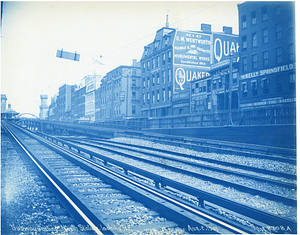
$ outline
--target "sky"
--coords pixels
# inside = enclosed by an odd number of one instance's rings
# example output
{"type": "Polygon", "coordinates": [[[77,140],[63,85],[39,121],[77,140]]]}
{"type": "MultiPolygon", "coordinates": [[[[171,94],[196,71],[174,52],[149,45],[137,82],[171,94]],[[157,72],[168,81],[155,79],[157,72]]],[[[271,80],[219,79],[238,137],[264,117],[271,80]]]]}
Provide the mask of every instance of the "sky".
{"type": "Polygon", "coordinates": [[[233,27],[233,33],[238,35],[238,13],[237,4],[243,2],[231,1],[108,1],[92,1],[88,2],[78,1],[53,2],[37,1],[7,1],[3,3],[1,46],[1,94],[6,94],[7,104],[10,103],[13,109],[20,113],[30,113],[39,116],[40,94],[48,94],[48,106],[51,99],[58,91],[59,87],[65,84],[79,84],[82,78],[95,73],[104,76],[108,72],[121,65],[132,65],[132,59],[140,60],[144,47],[153,41],[156,31],[166,25],[166,17],[168,13],[169,27],[181,30],[192,30],[196,31],[201,29],[201,23],[211,24],[213,32],[222,32],[223,25],[233,27]],[[61,50],[80,54],[79,62],[56,57],[56,51],[61,50]],[[101,64],[93,62],[97,59],[101,64]]]}

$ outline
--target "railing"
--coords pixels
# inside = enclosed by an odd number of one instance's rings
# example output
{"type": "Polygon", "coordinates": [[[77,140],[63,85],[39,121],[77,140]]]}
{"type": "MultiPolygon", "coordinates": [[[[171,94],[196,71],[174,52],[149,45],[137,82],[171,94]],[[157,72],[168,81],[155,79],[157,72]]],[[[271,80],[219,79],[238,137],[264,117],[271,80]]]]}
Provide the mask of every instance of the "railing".
{"type": "Polygon", "coordinates": [[[227,111],[219,112],[215,114],[206,113],[196,114],[190,114],[173,116],[155,117],[145,117],[125,119],[102,122],[97,122],[93,125],[107,127],[136,130],[148,129],[163,128],[195,127],[223,126],[232,125],[257,125],[280,124],[296,124],[296,115],[294,110],[292,109],[285,113],[279,112],[278,111],[276,116],[276,110],[272,109],[259,109],[261,110],[241,111],[232,111],[232,122],[229,121],[229,115],[227,111]]]}

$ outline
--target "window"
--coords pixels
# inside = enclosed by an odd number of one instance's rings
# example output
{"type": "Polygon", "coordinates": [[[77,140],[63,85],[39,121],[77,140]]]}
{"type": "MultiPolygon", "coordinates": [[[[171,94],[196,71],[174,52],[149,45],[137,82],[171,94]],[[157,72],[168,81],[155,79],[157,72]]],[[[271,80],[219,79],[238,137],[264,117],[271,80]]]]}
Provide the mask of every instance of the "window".
{"type": "Polygon", "coordinates": [[[153,58],[152,61],[152,69],[155,69],[155,58],[153,58]]]}
{"type": "Polygon", "coordinates": [[[263,42],[264,44],[268,43],[268,29],[266,28],[267,29],[263,29],[263,42]]]}
{"type": "Polygon", "coordinates": [[[170,63],[172,59],[172,52],[170,50],[168,53],[168,63],[170,63]]]}
{"type": "Polygon", "coordinates": [[[162,83],[166,83],[165,82],[166,73],[164,69],[162,72],[162,83]]]}
{"type": "Polygon", "coordinates": [[[157,56],[157,66],[155,67],[159,68],[160,64],[160,60],[158,59],[161,57],[157,56]]]}
{"type": "Polygon", "coordinates": [[[268,55],[268,51],[264,51],[263,54],[263,65],[265,68],[268,64],[268,60],[269,56],[268,55]]]}
{"type": "Polygon", "coordinates": [[[146,86],[146,80],[144,76],[143,78],[143,88],[147,87],[146,86]]]}
{"type": "Polygon", "coordinates": [[[282,14],[281,13],[281,9],[282,8],[278,7],[277,6],[275,14],[278,15],[282,14]]]}
{"type": "Polygon", "coordinates": [[[158,72],[157,74],[157,84],[161,83],[160,82],[160,77],[158,72]]]}
{"type": "Polygon", "coordinates": [[[165,100],[165,89],[163,87],[162,92],[162,102],[166,101],[165,100]]]}
{"type": "Polygon", "coordinates": [[[152,86],[155,86],[155,75],[153,73],[152,78],[152,86]]]}
{"type": "Polygon", "coordinates": [[[282,25],[280,24],[276,24],[276,39],[281,39],[282,37],[282,25]]]}
{"type": "Polygon", "coordinates": [[[162,65],[165,65],[166,57],[165,53],[163,53],[162,56],[162,65]]]}
{"type": "Polygon", "coordinates": [[[296,86],[296,77],[295,73],[291,73],[289,76],[289,86],[290,90],[295,90],[296,86]]]}
{"type": "Polygon", "coordinates": [[[147,92],[147,103],[150,103],[150,94],[151,93],[147,92]]]}
{"type": "Polygon", "coordinates": [[[147,61],[147,69],[149,72],[150,68],[150,61],[147,61]]]}
{"type": "Polygon", "coordinates": [[[166,47],[169,41],[169,37],[168,36],[164,38],[166,39],[163,41],[165,41],[165,45],[166,47]]]}
{"type": "Polygon", "coordinates": [[[248,37],[244,36],[242,38],[242,49],[245,50],[247,49],[247,38],[248,37]]]}
{"type": "Polygon", "coordinates": [[[237,81],[238,73],[234,73],[232,74],[233,84],[237,84],[237,81]]]}
{"type": "Polygon", "coordinates": [[[222,88],[223,87],[222,78],[220,78],[218,82],[218,88],[222,88]]]}
{"type": "Polygon", "coordinates": [[[254,33],[252,35],[252,47],[257,47],[257,35],[258,34],[254,33]]]}
{"type": "Polygon", "coordinates": [[[257,54],[253,54],[255,55],[252,55],[252,69],[257,69],[257,54]]]}
{"type": "Polygon", "coordinates": [[[262,10],[262,20],[265,21],[268,19],[267,7],[263,7],[262,10]]]}
{"type": "Polygon", "coordinates": [[[257,94],[257,80],[252,80],[251,82],[251,86],[252,96],[256,96],[257,94]]]}
{"type": "Polygon", "coordinates": [[[144,92],[143,94],[143,104],[147,103],[146,102],[146,96],[144,92]]]}
{"type": "Polygon", "coordinates": [[[157,102],[159,102],[159,97],[160,99],[159,94],[159,90],[156,91],[157,95],[157,102]]]}
{"type": "Polygon", "coordinates": [[[247,27],[246,20],[246,15],[245,15],[243,16],[242,17],[242,29],[245,29],[247,27]]]}
{"type": "Polygon", "coordinates": [[[243,57],[242,60],[242,68],[243,72],[247,72],[247,57],[243,57]]]}
{"type": "Polygon", "coordinates": [[[282,63],[282,49],[283,48],[279,47],[277,48],[276,49],[276,62],[278,63],[282,63]]]}
{"type": "Polygon", "coordinates": [[[210,92],[211,90],[211,80],[207,80],[207,91],[210,92]]]}
{"type": "Polygon", "coordinates": [[[269,94],[269,83],[268,78],[263,78],[261,81],[261,85],[263,89],[263,94],[269,94]]]}
{"type": "Polygon", "coordinates": [[[247,82],[244,82],[240,85],[243,85],[241,87],[242,95],[243,97],[247,97],[247,82]]]}
{"type": "Polygon", "coordinates": [[[148,82],[147,86],[150,87],[150,77],[148,75],[147,80],[147,84],[148,82]]]}
{"type": "Polygon", "coordinates": [[[214,91],[217,87],[217,80],[215,80],[217,79],[213,80],[213,89],[214,91]]]}
{"type": "Polygon", "coordinates": [[[276,92],[282,92],[282,86],[283,80],[282,79],[282,75],[277,75],[276,78],[276,92]]]}
{"type": "Polygon", "coordinates": [[[132,106],[132,114],[136,114],[136,106],[132,106]]]}
{"type": "Polygon", "coordinates": [[[136,99],[136,92],[132,92],[132,99],[136,99]]]}
{"type": "Polygon", "coordinates": [[[295,45],[293,44],[289,44],[289,59],[290,61],[294,61],[295,59],[295,45]]]}
{"type": "Polygon", "coordinates": [[[159,41],[155,41],[155,49],[157,49],[159,45],[159,41]]]}
{"type": "Polygon", "coordinates": [[[172,77],[171,69],[168,69],[168,82],[170,82],[172,77]]]}
{"type": "Polygon", "coordinates": [[[135,87],[136,85],[136,79],[134,78],[132,78],[132,86],[135,87]]]}
{"type": "Polygon", "coordinates": [[[256,12],[252,12],[251,15],[251,23],[252,25],[256,25],[256,12]]]}
{"type": "Polygon", "coordinates": [[[155,93],[156,92],[152,91],[152,103],[155,103],[155,93]]]}
{"type": "Polygon", "coordinates": [[[171,88],[169,86],[168,91],[168,100],[170,101],[171,100],[172,92],[171,88]]]}
{"type": "Polygon", "coordinates": [[[147,71],[146,70],[146,65],[144,61],[143,66],[143,72],[147,71]]]}

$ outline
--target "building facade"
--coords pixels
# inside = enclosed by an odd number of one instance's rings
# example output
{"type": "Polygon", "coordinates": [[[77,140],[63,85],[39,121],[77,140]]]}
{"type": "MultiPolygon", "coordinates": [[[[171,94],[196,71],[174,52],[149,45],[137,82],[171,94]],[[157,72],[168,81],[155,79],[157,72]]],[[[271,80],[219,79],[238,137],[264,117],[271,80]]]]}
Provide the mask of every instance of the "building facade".
{"type": "Polygon", "coordinates": [[[145,47],[141,60],[142,78],[143,85],[142,89],[142,115],[148,117],[159,117],[171,115],[175,116],[190,113],[192,108],[191,103],[191,83],[197,81],[203,81],[212,75],[210,73],[212,65],[223,65],[224,61],[228,60],[230,54],[238,58],[238,35],[232,35],[232,27],[223,27],[223,32],[211,32],[211,25],[205,24],[201,24],[201,31],[181,31],[171,28],[165,27],[157,31],[154,41],[145,47]]]}
{"type": "Polygon", "coordinates": [[[107,73],[105,77],[103,78],[101,86],[95,91],[96,105],[95,104],[96,117],[96,121],[100,121],[100,122],[120,119],[124,117],[136,117],[141,115],[140,96],[141,98],[141,69],[138,63],[134,60],[132,66],[120,66],[113,70],[107,73]]]}
{"type": "Polygon", "coordinates": [[[7,98],[5,94],[1,94],[1,113],[2,113],[6,110],[6,106],[7,98]]]}
{"type": "Polygon", "coordinates": [[[59,92],[56,100],[58,111],[58,116],[60,121],[71,121],[71,91],[72,85],[69,85],[65,84],[60,87],[59,88],[59,92]]]}
{"type": "Polygon", "coordinates": [[[239,16],[240,52],[240,107],[246,116],[252,116],[251,123],[244,124],[264,124],[268,123],[272,124],[291,123],[295,123],[296,101],[295,46],[295,2],[287,1],[282,2],[246,2],[238,5],[239,16]]]}
{"type": "Polygon", "coordinates": [[[47,119],[48,117],[48,95],[44,94],[40,95],[41,102],[40,109],[39,118],[42,119],[47,119]]]}

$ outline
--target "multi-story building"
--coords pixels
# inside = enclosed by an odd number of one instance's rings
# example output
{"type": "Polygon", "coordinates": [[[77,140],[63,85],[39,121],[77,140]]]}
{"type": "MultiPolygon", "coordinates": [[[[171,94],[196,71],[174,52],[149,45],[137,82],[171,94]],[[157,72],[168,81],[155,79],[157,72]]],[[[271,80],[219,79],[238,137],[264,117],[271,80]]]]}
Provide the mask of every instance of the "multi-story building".
{"type": "Polygon", "coordinates": [[[71,121],[71,91],[72,85],[69,85],[65,84],[59,87],[59,91],[56,102],[57,103],[58,111],[58,116],[60,121],[71,121]]]}
{"type": "Polygon", "coordinates": [[[40,109],[39,118],[42,119],[46,119],[48,116],[48,103],[47,105],[48,99],[48,95],[44,94],[41,94],[40,96],[41,102],[40,109]]]}
{"type": "Polygon", "coordinates": [[[247,2],[238,5],[239,17],[240,53],[240,107],[246,116],[252,116],[251,123],[246,124],[272,123],[272,124],[287,123],[295,123],[296,94],[295,53],[295,2],[291,1],[278,1],[267,2],[269,1],[247,2]]]}
{"type": "Polygon", "coordinates": [[[6,110],[6,106],[7,98],[5,94],[1,94],[1,113],[2,113],[6,110]]]}
{"type": "Polygon", "coordinates": [[[59,112],[58,108],[57,101],[58,94],[55,94],[54,97],[51,98],[51,102],[49,106],[48,113],[48,120],[55,121],[59,120],[60,116],[59,118],[59,112]]]}
{"type": "Polygon", "coordinates": [[[123,117],[136,117],[141,115],[140,101],[141,83],[140,77],[141,71],[140,65],[133,59],[133,66],[120,66],[113,70],[107,73],[105,77],[103,78],[101,86],[97,89],[95,94],[96,100],[96,121],[104,121],[115,120],[119,119],[123,117]]]}
{"type": "Polygon", "coordinates": [[[84,78],[85,80],[85,86],[86,90],[85,97],[85,118],[87,118],[92,122],[96,121],[95,120],[96,115],[95,114],[95,93],[96,89],[100,87],[102,77],[103,76],[94,74],[95,75],[89,75],[84,78]]]}
{"type": "Polygon", "coordinates": [[[72,107],[72,113],[73,121],[77,121],[85,117],[85,99],[86,89],[85,84],[81,83],[78,87],[77,85],[72,95],[72,99],[71,103],[72,107]]]}
{"type": "Polygon", "coordinates": [[[233,35],[231,27],[223,27],[223,32],[217,33],[211,31],[211,25],[205,24],[201,24],[201,31],[180,31],[172,28],[164,27],[157,31],[154,41],[145,47],[141,60],[143,88],[142,111],[143,116],[152,117],[158,117],[170,115],[175,115],[187,114],[191,112],[191,82],[202,80],[210,76],[211,66],[216,65],[220,66],[224,64],[224,61],[228,60],[230,54],[238,58],[238,35],[233,35]]]}

